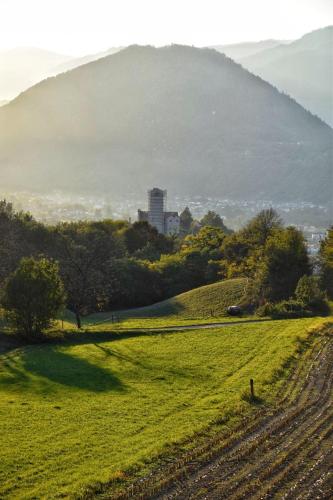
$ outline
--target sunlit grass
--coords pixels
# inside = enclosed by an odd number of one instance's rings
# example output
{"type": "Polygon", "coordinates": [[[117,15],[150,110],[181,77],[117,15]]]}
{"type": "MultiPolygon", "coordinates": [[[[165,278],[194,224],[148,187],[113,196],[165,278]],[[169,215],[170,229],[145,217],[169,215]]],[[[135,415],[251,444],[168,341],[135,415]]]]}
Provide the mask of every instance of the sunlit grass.
{"type": "Polygon", "coordinates": [[[209,330],[196,330],[169,334],[139,335],[106,341],[109,334],[94,333],[78,336],[78,342],[29,346],[10,351],[0,357],[0,416],[1,436],[0,459],[0,498],[50,498],[75,495],[80,489],[99,481],[107,481],[123,472],[129,475],[149,470],[160,454],[168,454],[172,444],[183,442],[221,416],[227,417],[227,424],[232,425],[239,413],[249,411],[250,406],[242,397],[248,389],[249,379],[254,377],[256,393],[267,403],[271,401],[288,373],[287,361],[294,358],[298,351],[299,341],[308,337],[310,328],[322,322],[322,319],[303,319],[257,324],[247,324],[209,330]]]}

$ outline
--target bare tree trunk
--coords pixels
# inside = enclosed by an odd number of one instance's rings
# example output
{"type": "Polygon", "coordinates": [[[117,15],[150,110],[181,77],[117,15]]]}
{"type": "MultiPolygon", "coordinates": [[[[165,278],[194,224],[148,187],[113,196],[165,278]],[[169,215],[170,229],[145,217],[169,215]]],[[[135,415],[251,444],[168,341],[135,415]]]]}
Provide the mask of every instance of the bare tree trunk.
{"type": "Polygon", "coordinates": [[[75,311],[75,315],[77,324],[77,328],[80,329],[81,329],[81,319],[80,314],[78,308],[76,308],[75,311]]]}

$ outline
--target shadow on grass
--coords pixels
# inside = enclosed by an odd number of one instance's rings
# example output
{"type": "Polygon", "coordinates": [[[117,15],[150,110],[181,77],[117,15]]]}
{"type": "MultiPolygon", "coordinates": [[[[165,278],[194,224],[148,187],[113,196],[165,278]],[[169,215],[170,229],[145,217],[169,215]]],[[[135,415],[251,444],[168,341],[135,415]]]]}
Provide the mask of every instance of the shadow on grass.
{"type": "Polygon", "coordinates": [[[179,302],[176,298],[172,297],[163,301],[158,302],[151,305],[141,307],[133,309],[119,310],[115,314],[123,320],[134,319],[157,318],[169,315],[174,315],[181,314],[185,308],[183,304],[179,302]]]}
{"type": "Polygon", "coordinates": [[[16,337],[13,334],[7,333],[0,331],[0,355],[4,354],[16,348],[21,346],[23,343],[16,337]]]}
{"type": "Polygon", "coordinates": [[[121,353],[114,349],[109,348],[102,344],[102,345],[96,343],[92,344],[98,349],[102,351],[107,357],[114,357],[122,361],[124,361],[132,364],[141,368],[150,370],[153,369],[148,363],[144,363],[133,356],[125,355],[121,353]]]}
{"type": "Polygon", "coordinates": [[[51,382],[65,386],[95,392],[118,391],[124,391],[125,387],[119,378],[110,371],[91,363],[86,360],[61,351],[55,346],[44,346],[41,348],[24,349],[19,357],[9,357],[4,364],[5,369],[7,373],[6,379],[9,384],[21,384],[26,389],[33,388],[36,381],[30,378],[31,374],[51,382]]]}
{"type": "Polygon", "coordinates": [[[255,395],[253,397],[251,394],[247,393],[243,393],[241,397],[242,400],[245,401],[250,404],[257,406],[263,405],[265,402],[266,401],[262,398],[255,395]]]}
{"type": "Polygon", "coordinates": [[[63,335],[62,339],[53,339],[50,341],[57,344],[61,343],[67,345],[82,345],[100,343],[111,342],[117,340],[150,335],[150,332],[142,331],[129,330],[119,331],[106,331],[100,330],[98,331],[89,331],[71,332],[67,332],[63,335]]]}

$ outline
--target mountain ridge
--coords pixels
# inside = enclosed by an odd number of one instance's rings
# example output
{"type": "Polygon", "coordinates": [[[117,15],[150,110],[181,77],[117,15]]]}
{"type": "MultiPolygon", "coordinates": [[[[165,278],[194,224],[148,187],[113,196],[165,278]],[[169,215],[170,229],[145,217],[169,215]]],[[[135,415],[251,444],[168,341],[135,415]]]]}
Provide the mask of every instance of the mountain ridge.
{"type": "Polygon", "coordinates": [[[266,39],[264,40],[248,42],[242,42],[231,44],[214,45],[209,47],[214,49],[222,53],[238,62],[240,59],[257,54],[265,50],[277,47],[277,46],[290,43],[290,41],[271,39],[266,39]]]}
{"type": "Polygon", "coordinates": [[[300,104],[318,116],[331,126],[333,125],[333,25],[309,33],[287,45],[282,45],[242,58],[237,59],[244,67],[295,98],[300,104]]]}
{"type": "Polygon", "coordinates": [[[18,94],[45,78],[51,73],[54,66],[67,62],[72,59],[70,56],[34,47],[16,47],[16,48],[4,51],[0,51],[0,100],[9,100],[15,98],[18,94]]]}
{"type": "Polygon", "coordinates": [[[51,184],[54,188],[77,192],[86,191],[126,194],[129,190],[143,192],[151,185],[161,185],[178,194],[196,195],[201,194],[243,199],[301,200],[322,203],[330,202],[330,190],[332,129],[266,82],[250,73],[232,60],[214,50],[175,45],[161,48],[134,46],[39,83],[0,110],[0,166],[1,184],[10,188],[23,186],[44,189],[51,184]],[[317,175],[312,179],[315,166],[317,175]]]}

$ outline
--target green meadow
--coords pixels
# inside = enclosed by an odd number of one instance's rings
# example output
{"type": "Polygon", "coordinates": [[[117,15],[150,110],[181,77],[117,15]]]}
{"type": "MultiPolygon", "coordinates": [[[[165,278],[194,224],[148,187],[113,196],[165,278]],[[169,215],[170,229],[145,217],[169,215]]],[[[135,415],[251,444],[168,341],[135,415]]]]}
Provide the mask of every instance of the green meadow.
{"type": "Polygon", "coordinates": [[[323,319],[307,319],[235,325],[207,330],[192,330],[172,333],[136,334],[123,332],[113,335],[107,331],[93,331],[81,334],[73,333],[67,340],[57,343],[19,347],[0,354],[0,421],[1,435],[0,458],[0,498],[49,498],[72,497],[82,493],[88,486],[118,478],[124,480],[145,474],[161,460],[174,456],[177,444],[179,450],[195,445],[195,435],[201,431],[211,432],[223,425],[232,427],[240,416],[253,411],[246,398],[250,378],[254,378],[256,394],[263,400],[263,404],[270,404],[288,375],[293,362],[299,355],[301,342],[311,337],[311,330],[322,323],[323,319]]]}

